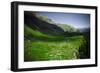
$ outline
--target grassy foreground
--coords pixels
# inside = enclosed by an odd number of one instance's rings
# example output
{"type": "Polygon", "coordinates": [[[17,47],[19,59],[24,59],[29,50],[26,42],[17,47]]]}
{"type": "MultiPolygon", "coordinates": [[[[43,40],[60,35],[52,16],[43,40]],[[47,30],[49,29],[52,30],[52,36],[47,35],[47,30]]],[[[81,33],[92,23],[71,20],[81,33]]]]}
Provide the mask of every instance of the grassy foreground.
{"type": "Polygon", "coordinates": [[[70,37],[57,36],[53,36],[47,35],[36,30],[34,30],[26,26],[24,28],[24,33],[25,35],[23,36],[28,37],[24,39],[24,60],[27,61],[37,61],[52,60],[65,60],[74,59],[78,59],[79,57],[79,51],[80,47],[86,43],[86,41],[83,35],[79,35],[70,37]]]}

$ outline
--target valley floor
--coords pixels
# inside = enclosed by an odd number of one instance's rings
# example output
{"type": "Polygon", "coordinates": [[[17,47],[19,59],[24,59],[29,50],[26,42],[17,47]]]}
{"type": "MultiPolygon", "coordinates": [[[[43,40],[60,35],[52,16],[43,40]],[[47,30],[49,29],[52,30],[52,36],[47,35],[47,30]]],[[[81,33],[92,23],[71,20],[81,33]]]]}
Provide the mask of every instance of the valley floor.
{"type": "Polygon", "coordinates": [[[36,61],[47,60],[64,60],[68,59],[66,60],[71,59],[77,59],[78,50],[80,46],[84,43],[83,38],[84,40],[83,36],[73,36],[75,37],[65,38],[65,40],[59,41],[60,40],[56,41],[45,41],[41,40],[35,41],[28,41],[30,40],[25,41],[25,46],[26,44],[25,49],[25,60],[27,61],[31,61],[38,60],[36,61]]]}

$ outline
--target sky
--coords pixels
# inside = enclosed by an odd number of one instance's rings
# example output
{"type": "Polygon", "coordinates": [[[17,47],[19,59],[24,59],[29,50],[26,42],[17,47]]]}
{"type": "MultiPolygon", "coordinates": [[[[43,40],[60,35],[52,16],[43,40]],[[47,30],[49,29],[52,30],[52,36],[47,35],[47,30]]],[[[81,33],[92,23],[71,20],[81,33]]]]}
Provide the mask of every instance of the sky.
{"type": "Polygon", "coordinates": [[[47,18],[51,19],[56,23],[67,24],[72,26],[76,28],[89,28],[90,26],[90,14],[86,14],[74,13],[67,13],[53,12],[37,12],[37,14],[40,14],[38,15],[49,17],[47,18]]]}

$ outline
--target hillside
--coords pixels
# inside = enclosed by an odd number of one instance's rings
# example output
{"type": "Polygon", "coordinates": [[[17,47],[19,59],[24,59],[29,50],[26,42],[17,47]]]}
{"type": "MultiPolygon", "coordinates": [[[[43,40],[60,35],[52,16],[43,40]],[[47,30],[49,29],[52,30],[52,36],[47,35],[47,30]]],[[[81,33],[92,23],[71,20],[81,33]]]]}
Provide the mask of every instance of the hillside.
{"type": "Polygon", "coordinates": [[[36,14],[35,14],[37,18],[48,23],[55,25],[58,27],[59,27],[65,32],[76,32],[79,31],[75,28],[67,24],[56,23],[52,20],[47,17],[48,16],[43,16],[36,14]]]}
{"type": "Polygon", "coordinates": [[[73,59],[77,59],[78,57],[77,55],[79,54],[78,51],[82,44],[84,44],[84,37],[82,36],[75,36],[67,38],[60,36],[49,36],[38,31],[36,31],[27,26],[25,26],[25,37],[27,37],[24,42],[24,46],[25,44],[24,49],[25,47],[24,52],[25,52],[24,57],[25,59],[23,60],[28,61],[36,61],[51,60],[58,60],[73,59]]]}
{"type": "Polygon", "coordinates": [[[39,19],[39,18],[35,16],[36,15],[31,12],[29,12],[25,11],[24,16],[25,14],[24,19],[25,17],[24,21],[26,21],[24,23],[31,28],[32,28],[41,32],[44,33],[51,35],[62,35],[64,33],[63,29],[62,29],[54,24],[52,24],[42,20],[43,19],[39,19]]]}

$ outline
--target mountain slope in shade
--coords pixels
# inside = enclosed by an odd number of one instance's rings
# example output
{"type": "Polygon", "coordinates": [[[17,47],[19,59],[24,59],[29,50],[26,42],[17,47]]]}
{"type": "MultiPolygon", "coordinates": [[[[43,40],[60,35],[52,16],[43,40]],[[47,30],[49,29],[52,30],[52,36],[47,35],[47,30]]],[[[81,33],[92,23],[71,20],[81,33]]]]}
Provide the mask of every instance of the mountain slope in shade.
{"type": "Polygon", "coordinates": [[[77,32],[78,30],[72,26],[68,24],[56,23],[51,19],[46,16],[38,15],[40,14],[35,13],[36,17],[40,19],[41,20],[42,20],[51,24],[53,24],[59,27],[65,32],[77,32]]]}
{"type": "Polygon", "coordinates": [[[25,11],[24,14],[24,24],[28,24],[26,25],[32,28],[32,29],[40,31],[40,32],[52,35],[62,35],[64,32],[64,30],[59,27],[55,25],[42,20],[36,17],[34,13],[33,15],[33,12],[25,11]]]}

